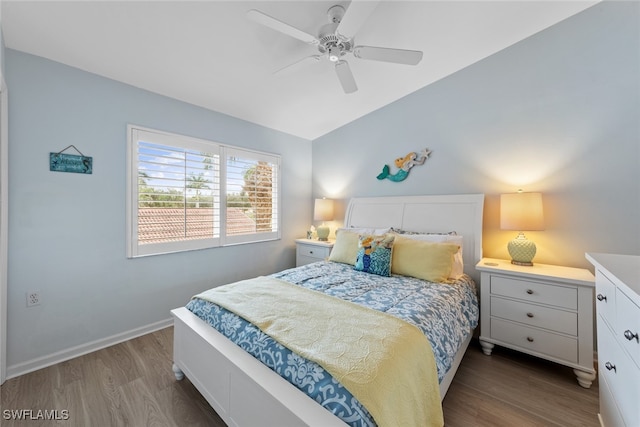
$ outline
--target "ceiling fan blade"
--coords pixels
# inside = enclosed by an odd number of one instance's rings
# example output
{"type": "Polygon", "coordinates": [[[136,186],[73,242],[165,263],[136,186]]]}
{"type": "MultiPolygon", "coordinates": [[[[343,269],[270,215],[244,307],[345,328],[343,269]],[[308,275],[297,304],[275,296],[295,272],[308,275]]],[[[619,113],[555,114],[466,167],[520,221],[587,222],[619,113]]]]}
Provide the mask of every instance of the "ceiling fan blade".
{"type": "Polygon", "coordinates": [[[284,72],[288,72],[298,68],[303,65],[313,62],[316,63],[320,61],[323,55],[313,55],[311,56],[305,57],[297,61],[283,67],[275,71],[274,70],[274,74],[278,74],[284,72]]]}
{"type": "Polygon", "coordinates": [[[379,1],[370,1],[352,0],[341,21],[336,30],[337,33],[347,38],[353,38],[364,23],[378,5],[379,1]]]}
{"type": "Polygon", "coordinates": [[[358,90],[354,77],[347,62],[345,61],[338,61],[335,66],[336,72],[339,80],[345,93],[352,93],[358,90]]]}
{"type": "Polygon", "coordinates": [[[396,63],[411,65],[416,65],[421,61],[423,54],[421,51],[397,49],[365,46],[357,46],[353,48],[353,53],[357,58],[372,60],[396,63]]]}
{"type": "Polygon", "coordinates": [[[279,20],[254,9],[247,11],[247,17],[253,21],[277,31],[313,45],[318,44],[319,42],[316,37],[279,20]]]}

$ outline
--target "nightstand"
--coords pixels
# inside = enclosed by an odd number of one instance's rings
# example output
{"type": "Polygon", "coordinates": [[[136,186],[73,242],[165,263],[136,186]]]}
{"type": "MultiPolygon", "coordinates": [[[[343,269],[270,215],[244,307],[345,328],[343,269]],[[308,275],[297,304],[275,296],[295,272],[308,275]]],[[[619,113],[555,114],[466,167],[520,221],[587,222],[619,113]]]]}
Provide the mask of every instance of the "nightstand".
{"type": "Polygon", "coordinates": [[[490,356],[495,344],[503,346],[574,368],[578,383],[588,389],[597,375],[594,368],[593,317],[595,277],[587,270],[583,269],[541,264],[530,266],[513,265],[507,260],[483,258],[475,267],[481,274],[481,302],[480,343],[485,354],[490,356]]]}
{"type": "Polygon", "coordinates": [[[328,258],[335,241],[322,241],[310,239],[296,239],[296,266],[299,266],[315,262],[322,261],[328,258]]]}

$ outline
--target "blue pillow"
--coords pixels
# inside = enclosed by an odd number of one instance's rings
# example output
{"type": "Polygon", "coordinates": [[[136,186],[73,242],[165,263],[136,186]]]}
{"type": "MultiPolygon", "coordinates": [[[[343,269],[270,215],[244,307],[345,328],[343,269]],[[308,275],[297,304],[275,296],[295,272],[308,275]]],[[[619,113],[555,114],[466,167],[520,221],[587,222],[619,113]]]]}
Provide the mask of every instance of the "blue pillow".
{"type": "Polygon", "coordinates": [[[383,235],[359,235],[359,248],[354,269],[356,270],[383,276],[391,276],[391,265],[393,245],[395,236],[391,234],[383,235]]]}

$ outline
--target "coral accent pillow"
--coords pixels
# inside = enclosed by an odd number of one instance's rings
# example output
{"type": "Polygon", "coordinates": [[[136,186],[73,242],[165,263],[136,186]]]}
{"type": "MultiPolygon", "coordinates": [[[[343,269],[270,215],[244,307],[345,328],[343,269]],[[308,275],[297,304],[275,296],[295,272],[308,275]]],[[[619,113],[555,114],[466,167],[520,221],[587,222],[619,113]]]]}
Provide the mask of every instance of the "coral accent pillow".
{"type": "Polygon", "coordinates": [[[383,276],[391,276],[391,271],[392,255],[395,236],[391,234],[383,235],[359,235],[359,248],[354,268],[356,270],[383,276]]]}
{"type": "Polygon", "coordinates": [[[454,255],[459,251],[459,246],[451,243],[438,243],[423,241],[400,237],[395,238],[392,267],[392,273],[397,274],[414,277],[434,282],[445,282],[449,278],[454,262],[454,255]]]}

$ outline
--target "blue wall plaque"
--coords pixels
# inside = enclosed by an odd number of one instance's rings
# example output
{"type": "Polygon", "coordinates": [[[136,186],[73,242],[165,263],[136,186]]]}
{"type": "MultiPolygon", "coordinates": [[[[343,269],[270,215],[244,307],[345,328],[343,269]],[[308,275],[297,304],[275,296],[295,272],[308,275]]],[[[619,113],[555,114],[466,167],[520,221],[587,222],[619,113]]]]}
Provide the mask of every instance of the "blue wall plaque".
{"type": "Polygon", "coordinates": [[[75,155],[59,153],[50,153],[50,171],[68,172],[73,173],[92,174],[92,157],[81,155],[75,155]]]}

